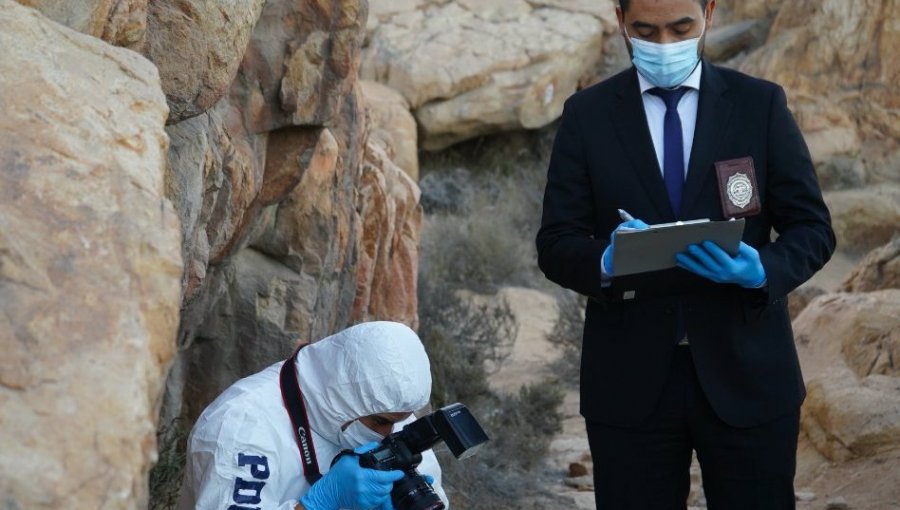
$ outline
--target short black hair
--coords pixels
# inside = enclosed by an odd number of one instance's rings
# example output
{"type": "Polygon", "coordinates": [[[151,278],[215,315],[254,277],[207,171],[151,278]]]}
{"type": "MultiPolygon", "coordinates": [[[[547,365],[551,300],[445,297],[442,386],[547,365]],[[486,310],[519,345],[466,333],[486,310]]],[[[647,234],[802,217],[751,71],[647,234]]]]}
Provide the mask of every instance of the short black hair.
{"type": "MultiPolygon", "coordinates": [[[[622,10],[624,12],[628,10],[630,4],[630,0],[619,0],[619,3],[622,10]]],[[[704,10],[704,12],[707,7],[707,5],[709,0],[698,0],[700,4],[704,10]]]]}

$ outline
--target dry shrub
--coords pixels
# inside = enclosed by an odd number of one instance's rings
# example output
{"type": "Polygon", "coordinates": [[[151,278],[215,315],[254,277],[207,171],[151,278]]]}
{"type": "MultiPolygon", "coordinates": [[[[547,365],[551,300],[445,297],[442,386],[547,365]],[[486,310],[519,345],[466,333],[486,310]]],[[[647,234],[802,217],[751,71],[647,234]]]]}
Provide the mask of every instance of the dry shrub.
{"type": "Polygon", "coordinates": [[[566,291],[558,297],[559,313],[557,321],[547,339],[562,350],[562,355],[555,363],[553,372],[559,374],[561,378],[568,383],[577,385],[580,377],[580,362],[585,315],[586,297],[571,291],[566,291]]]}
{"type": "Polygon", "coordinates": [[[572,508],[573,502],[546,489],[559,483],[544,464],[550,441],[561,430],[563,390],[559,380],[522,387],[517,395],[499,395],[492,392],[488,383],[489,372],[503,363],[517,334],[517,323],[507,303],[477,305],[461,297],[460,289],[485,293],[504,285],[542,287],[548,285],[538,271],[533,240],[540,222],[541,202],[550,143],[548,130],[480,139],[437,154],[423,154],[422,202],[426,215],[421,241],[419,268],[419,334],[429,354],[433,373],[432,403],[436,407],[459,401],[468,406],[492,439],[472,457],[458,462],[442,444],[435,448],[444,472],[443,483],[454,507],[476,510],[572,508]]]}
{"type": "Polygon", "coordinates": [[[181,419],[176,419],[171,422],[160,427],[157,432],[157,443],[159,450],[158,461],[151,470],[149,476],[149,510],[170,510],[175,508],[183,480],[186,458],[185,449],[188,432],[181,419]]]}

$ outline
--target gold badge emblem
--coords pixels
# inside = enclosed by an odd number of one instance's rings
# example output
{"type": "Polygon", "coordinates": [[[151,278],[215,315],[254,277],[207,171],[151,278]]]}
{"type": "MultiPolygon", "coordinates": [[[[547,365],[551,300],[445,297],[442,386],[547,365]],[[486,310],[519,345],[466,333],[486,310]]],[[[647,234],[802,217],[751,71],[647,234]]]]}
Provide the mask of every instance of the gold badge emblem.
{"type": "Polygon", "coordinates": [[[726,192],[729,199],[736,207],[743,208],[750,203],[753,196],[753,186],[748,176],[743,173],[736,173],[729,177],[726,186],[726,192]]]}

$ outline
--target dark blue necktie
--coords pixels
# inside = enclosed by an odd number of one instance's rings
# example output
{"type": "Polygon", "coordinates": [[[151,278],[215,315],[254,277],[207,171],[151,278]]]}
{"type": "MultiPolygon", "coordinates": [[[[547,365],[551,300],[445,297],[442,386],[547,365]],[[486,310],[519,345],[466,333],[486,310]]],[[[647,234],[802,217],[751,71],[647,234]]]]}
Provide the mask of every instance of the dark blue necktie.
{"type": "Polygon", "coordinates": [[[685,86],[674,89],[655,88],[648,90],[650,94],[660,97],[666,103],[666,111],[664,119],[663,162],[663,177],[674,215],[678,217],[680,213],[685,176],[682,124],[677,109],[678,103],[688,90],[685,86]]]}
{"type": "MultiPolygon", "coordinates": [[[[675,89],[652,88],[648,92],[661,98],[666,103],[666,111],[664,119],[663,162],[663,176],[673,212],[676,218],[680,215],[685,175],[682,125],[677,109],[678,103],[689,88],[683,87],[675,89]]],[[[679,300],[676,306],[676,324],[675,339],[676,343],[683,339],[686,333],[682,304],[679,300]]]]}

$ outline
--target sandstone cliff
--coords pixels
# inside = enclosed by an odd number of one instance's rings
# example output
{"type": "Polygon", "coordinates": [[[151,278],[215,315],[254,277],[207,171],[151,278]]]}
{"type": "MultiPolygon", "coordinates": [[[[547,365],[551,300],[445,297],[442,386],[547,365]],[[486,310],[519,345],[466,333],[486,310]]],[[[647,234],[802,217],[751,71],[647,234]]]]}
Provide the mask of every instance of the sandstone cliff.
{"type": "Polygon", "coordinates": [[[299,341],[315,340],[357,321],[388,318],[416,326],[417,246],[421,221],[414,129],[409,109],[396,107],[395,96],[364,88],[357,78],[368,10],[366,0],[303,1],[299,0],[195,1],[100,0],[74,3],[0,0],[0,37],[5,57],[0,60],[0,198],[0,345],[7,353],[0,364],[1,439],[0,482],[4,508],[144,508],[147,504],[147,472],[156,459],[156,427],[178,423],[182,430],[230,383],[288,355],[299,341]]]}

